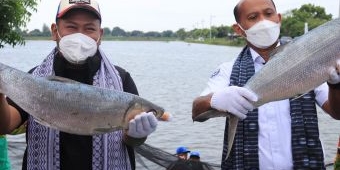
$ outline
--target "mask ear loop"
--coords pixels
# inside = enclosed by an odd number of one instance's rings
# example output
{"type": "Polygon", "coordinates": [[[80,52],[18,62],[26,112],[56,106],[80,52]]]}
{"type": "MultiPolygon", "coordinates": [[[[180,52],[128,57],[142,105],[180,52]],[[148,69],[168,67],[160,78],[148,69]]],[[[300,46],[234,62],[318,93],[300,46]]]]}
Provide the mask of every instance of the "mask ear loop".
{"type": "Polygon", "coordinates": [[[101,37],[99,36],[97,40],[96,41],[97,45],[99,42],[101,37]]]}
{"type": "Polygon", "coordinates": [[[245,32],[245,28],[244,30],[241,25],[238,23],[237,24],[241,29],[242,30],[245,32]]]}
{"type": "MultiPolygon", "coordinates": [[[[243,28],[238,22],[237,24],[244,33],[246,34],[246,30],[244,29],[243,28]]],[[[242,37],[246,38],[247,37],[242,34],[242,37]]]]}

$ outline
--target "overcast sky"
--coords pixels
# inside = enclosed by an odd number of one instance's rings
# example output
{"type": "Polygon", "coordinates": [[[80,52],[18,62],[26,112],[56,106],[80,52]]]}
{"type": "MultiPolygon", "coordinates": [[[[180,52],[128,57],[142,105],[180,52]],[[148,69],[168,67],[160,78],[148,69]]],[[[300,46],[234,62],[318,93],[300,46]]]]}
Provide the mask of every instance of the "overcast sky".
{"type": "MultiPolygon", "coordinates": [[[[96,0],[99,2],[102,16],[102,27],[108,27],[111,29],[117,26],[127,31],[139,30],[144,32],[153,31],[160,31],[169,30],[176,31],[181,28],[183,28],[187,31],[197,28],[209,28],[210,25],[217,26],[226,25],[230,26],[234,23],[233,10],[234,7],[239,0],[96,0]]],[[[39,4],[37,7],[37,12],[34,12],[27,26],[28,30],[38,29],[42,29],[43,24],[47,24],[49,27],[55,20],[56,11],[60,0],[40,0],[39,4]]],[[[334,19],[339,16],[339,0],[274,0],[279,13],[283,13],[289,10],[302,7],[301,5],[309,3],[326,8],[325,9],[327,14],[332,14],[334,19]]]]}

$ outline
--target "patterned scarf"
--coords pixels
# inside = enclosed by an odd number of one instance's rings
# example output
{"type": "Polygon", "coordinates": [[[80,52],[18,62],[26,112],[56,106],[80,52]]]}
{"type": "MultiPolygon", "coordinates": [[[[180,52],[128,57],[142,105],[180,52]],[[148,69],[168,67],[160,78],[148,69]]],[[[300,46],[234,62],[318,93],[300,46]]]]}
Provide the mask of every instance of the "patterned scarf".
{"type": "MultiPolygon", "coordinates": [[[[34,121],[33,117],[29,116],[28,137],[28,151],[27,166],[29,170],[56,170],[60,169],[60,162],[59,131],[43,126],[34,121]]],[[[110,170],[112,169],[127,170],[131,169],[129,157],[125,146],[123,142],[123,131],[116,131],[111,133],[102,135],[97,135],[93,136],[93,142],[92,169],[95,170],[110,170]]],[[[110,89],[123,90],[121,79],[118,72],[109,61],[101,50],[99,50],[102,59],[100,68],[93,78],[93,85],[110,89]]],[[[53,68],[53,61],[58,51],[56,47],[40,65],[36,68],[32,74],[36,76],[43,77],[51,75],[55,75],[53,68]]]]}
{"type": "MultiPolygon", "coordinates": [[[[292,149],[294,169],[298,170],[303,169],[319,169],[317,170],[325,169],[324,162],[323,153],[319,136],[318,125],[318,121],[315,103],[315,93],[312,91],[297,99],[290,101],[291,122],[292,142],[292,149]]],[[[228,118],[226,122],[224,137],[224,142],[221,165],[222,169],[238,169],[242,170],[255,169],[259,169],[258,142],[258,109],[255,109],[247,114],[247,118],[242,121],[239,121],[235,138],[231,153],[227,160],[225,161],[228,145],[228,118]]],[[[240,86],[244,86],[251,76],[252,77],[255,73],[254,62],[250,52],[249,47],[245,47],[240,54],[234,64],[233,67],[230,80],[230,85],[240,86]]]]}

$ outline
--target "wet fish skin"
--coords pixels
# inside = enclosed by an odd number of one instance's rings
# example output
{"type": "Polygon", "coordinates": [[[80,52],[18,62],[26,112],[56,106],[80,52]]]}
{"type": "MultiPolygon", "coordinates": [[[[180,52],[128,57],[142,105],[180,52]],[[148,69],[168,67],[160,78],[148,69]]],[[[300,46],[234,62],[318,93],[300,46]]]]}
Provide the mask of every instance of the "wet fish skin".
{"type": "Polygon", "coordinates": [[[153,111],[156,117],[159,118],[163,115],[164,109],[151,102],[136,95],[115,90],[111,90],[84,84],[68,79],[54,76],[46,77],[36,77],[30,74],[21,71],[0,63],[0,92],[4,94],[36,119],[36,121],[48,127],[69,133],[81,135],[93,135],[106,133],[121,129],[128,129],[128,121],[141,112],[153,111]]]}
{"type": "MultiPolygon", "coordinates": [[[[266,103],[290,98],[304,94],[314,89],[329,79],[329,71],[336,66],[336,61],[340,59],[340,19],[337,18],[322,25],[310,31],[306,34],[286,44],[279,47],[272,52],[270,59],[260,71],[250,78],[244,87],[254,92],[258,97],[258,101],[254,102],[254,106],[258,107],[266,103]]],[[[236,131],[238,121],[237,117],[230,113],[220,112],[216,110],[209,110],[192,119],[195,121],[204,121],[210,118],[221,117],[229,117],[228,142],[228,149],[227,158],[228,158],[233,142],[236,131]]]]}

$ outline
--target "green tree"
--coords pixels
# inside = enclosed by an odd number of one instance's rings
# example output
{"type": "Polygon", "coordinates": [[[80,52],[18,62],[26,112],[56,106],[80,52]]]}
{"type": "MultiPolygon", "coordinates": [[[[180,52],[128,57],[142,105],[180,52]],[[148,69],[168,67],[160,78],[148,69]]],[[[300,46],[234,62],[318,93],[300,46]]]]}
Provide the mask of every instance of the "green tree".
{"type": "Polygon", "coordinates": [[[116,37],[120,36],[118,37],[122,36],[126,36],[126,32],[122,29],[119,27],[114,27],[112,30],[111,35],[114,36],[118,36],[116,37]]]}
{"type": "Polygon", "coordinates": [[[42,32],[41,36],[43,36],[47,37],[51,36],[51,32],[49,27],[45,24],[43,24],[42,32]]]}
{"type": "Polygon", "coordinates": [[[215,28],[217,29],[217,33],[216,37],[220,38],[225,37],[227,37],[229,33],[230,34],[234,33],[233,29],[229,26],[226,26],[220,25],[222,26],[215,28]]]}
{"type": "Polygon", "coordinates": [[[104,27],[103,30],[104,33],[102,34],[105,36],[107,36],[111,35],[111,31],[110,28],[106,27],[104,27]]]}
{"type": "Polygon", "coordinates": [[[169,30],[165,30],[167,31],[164,31],[161,33],[162,37],[173,37],[174,35],[173,31],[169,30]]]}
{"type": "Polygon", "coordinates": [[[39,29],[35,29],[31,31],[27,34],[30,36],[37,37],[37,36],[41,36],[42,34],[42,33],[39,29]]]}
{"type": "Polygon", "coordinates": [[[324,8],[319,6],[315,6],[311,4],[304,4],[306,5],[302,5],[299,9],[294,9],[284,14],[282,18],[281,33],[282,36],[289,36],[294,37],[302,35],[304,32],[304,27],[305,23],[308,23],[309,30],[310,30],[332,19],[332,15],[330,14],[326,14],[325,10],[324,8]]]}
{"type": "MultiPolygon", "coordinates": [[[[212,38],[217,37],[218,32],[217,27],[213,27],[215,26],[211,27],[211,36],[212,38]]],[[[210,33],[209,32],[209,34],[210,34],[210,33]]],[[[210,35],[209,36],[210,38],[210,35]]]]}
{"type": "Polygon", "coordinates": [[[201,30],[201,34],[202,32],[201,36],[204,38],[206,38],[210,37],[210,29],[206,28],[202,29],[201,30]]]}
{"type": "Polygon", "coordinates": [[[184,40],[186,38],[187,34],[184,28],[182,28],[177,31],[176,32],[177,37],[178,37],[182,40],[184,40]]]}
{"type": "Polygon", "coordinates": [[[202,37],[202,29],[195,29],[197,28],[194,29],[190,31],[190,36],[191,34],[192,38],[196,39],[200,37],[202,37]]]}
{"type": "Polygon", "coordinates": [[[30,20],[30,16],[32,15],[31,11],[36,11],[37,2],[36,1],[38,0],[0,0],[0,9],[1,13],[0,22],[0,48],[3,48],[4,44],[9,44],[13,46],[17,45],[18,44],[24,44],[24,39],[18,30],[18,28],[26,27],[26,23],[30,20]]]}
{"type": "Polygon", "coordinates": [[[144,33],[144,36],[147,37],[161,37],[162,36],[161,33],[154,31],[151,31],[144,33]]]}
{"type": "Polygon", "coordinates": [[[143,37],[144,35],[145,34],[141,31],[137,30],[133,30],[130,35],[130,36],[135,37],[143,37]]]}

